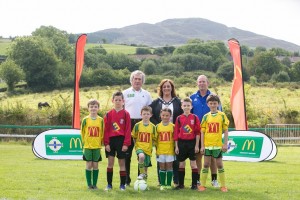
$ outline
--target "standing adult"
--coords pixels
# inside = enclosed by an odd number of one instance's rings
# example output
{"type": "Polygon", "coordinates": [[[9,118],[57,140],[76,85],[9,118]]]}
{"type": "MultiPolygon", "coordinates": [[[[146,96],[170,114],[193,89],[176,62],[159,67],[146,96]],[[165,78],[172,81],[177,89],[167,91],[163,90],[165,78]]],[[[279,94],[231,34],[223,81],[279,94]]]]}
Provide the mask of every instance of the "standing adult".
{"type": "MultiPolygon", "coordinates": [[[[172,113],[170,120],[171,122],[175,124],[176,118],[183,113],[183,111],[181,107],[181,102],[179,98],[177,97],[174,84],[172,80],[168,79],[163,79],[160,83],[158,87],[158,95],[159,97],[152,102],[150,106],[152,108],[152,112],[153,114],[150,121],[156,125],[161,122],[161,116],[160,118],[161,109],[166,108],[167,108],[171,109],[172,113]]],[[[179,164],[177,160],[176,159],[173,163],[173,181],[176,186],[178,183],[178,170],[179,164]]],[[[160,183],[159,179],[159,175],[158,178],[159,183],[160,183]]]]}
{"type": "MultiPolygon", "coordinates": [[[[206,102],[207,97],[212,93],[209,89],[208,91],[209,82],[208,78],[204,75],[200,75],[197,79],[197,81],[198,91],[191,95],[190,97],[192,101],[192,107],[193,105],[192,112],[193,114],[197,115],[201,122],[203,117],[206,113],[210,112],[210,108],[208,106],[206,102]]],[[[211,178],[212,182],[211,182],[214,187],[219,187],[219,185],[217,179],[217,171],[216,162],[215,158],[211,157],[211,167],[210,165],[211,173],[211,178]]],[[[201,172],[202,164],[202,154],[198,153],[198,155],[196,155],[196,159],[197,165],[199,172],[199,177],[201,172]]],[[[222,111],[222,107],[220,102],[220,104],[218,108],[218,110],[222,111]]]]}
{"type": "MultiPolygon", "coordinates": [[[[141,121],[141,110],[143,106],[146,106],[151,104],[152,100],[150,93],[142,88],[142,86],[145,82],[145,74],[141,71],[137,70],[133,72],[132,71],[130,78],[131,87],[123,91],[124,98],[125,102],[125,110],[130,113],[131,123],[131,130],[137,122],[141,121]]],[[[126,177],[126,185],[130,185],[131,181],[130,174],[130,166],[131,162],[132,152],[134,145],[133,138],[131,138],[131,144],[128,148],[125,159],[126,177]]]]}

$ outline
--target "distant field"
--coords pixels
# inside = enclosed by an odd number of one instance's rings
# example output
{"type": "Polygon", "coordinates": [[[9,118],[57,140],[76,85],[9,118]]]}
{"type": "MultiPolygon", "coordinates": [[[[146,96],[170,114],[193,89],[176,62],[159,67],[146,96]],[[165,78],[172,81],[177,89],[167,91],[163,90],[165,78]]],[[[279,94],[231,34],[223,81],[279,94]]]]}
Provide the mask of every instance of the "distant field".
{"type": "Polygon", "coordinates": [[[7,49],[10,45],[11,44],[11,40],[7,39],[0,39],[0,55],[7,55],[7,49]]]}

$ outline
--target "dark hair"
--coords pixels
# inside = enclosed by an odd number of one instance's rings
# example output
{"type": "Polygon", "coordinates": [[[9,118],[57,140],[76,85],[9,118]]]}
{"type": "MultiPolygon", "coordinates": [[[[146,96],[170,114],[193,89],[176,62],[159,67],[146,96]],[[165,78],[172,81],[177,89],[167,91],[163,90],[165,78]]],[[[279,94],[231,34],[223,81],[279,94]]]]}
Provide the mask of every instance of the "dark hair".
{"type": "Polygon", "coordinates": [[[187,97],[183,99],[182,98],[182,102],[188,102],[192,104],[192,100],[188,97],[187,97]]]}
{"type": "Polygon", "coordinates": [[[169,112],[171,116],[172,114],[172,110],[171,109],[166,107],[166,108],[161,109],[160,113],[165,112],[169,112]]]}
{"type": "Polygon", "coordinates": [[[175,91],[175,87],[173,81],[169,79],[163,79],[160,83],[158,87],[158,94],[162,99],[163,95],[163,91],[162,91],[163,89],[162,88],[165,83],[168,82],[170,83],[172,89],[171,94],[172,97],[176,97],[177,96],[175,91]]]}
{"type": "Polygon", "coordinates": [[[218,101],[216,102],[220,103],[220,99],[217,95],[213,94],[211,94],[207,97],[206,102],[208,103],[210,101],[218,101]]]}
{"type": "Polygon", "coordinates": [[[114,93],[112,97],[113,100],[116,96],[121,96],[123,100],[124,98],[123,93],[120,91],[118,91],[114,93]]]}
{"type": "Polygon", "coordinates": [[[100,104],[98,100],[94,99],[90,99],[87,104],[88,108],[90,105],[98,105],[99,108],[100,106],[100,104]]]}
{"type": "Polygon", "coordinates": [[[149,106],[143,106],[141,110],[141,113],[144,111],[150,112],[152,115],[152,108],[149,106]]]}

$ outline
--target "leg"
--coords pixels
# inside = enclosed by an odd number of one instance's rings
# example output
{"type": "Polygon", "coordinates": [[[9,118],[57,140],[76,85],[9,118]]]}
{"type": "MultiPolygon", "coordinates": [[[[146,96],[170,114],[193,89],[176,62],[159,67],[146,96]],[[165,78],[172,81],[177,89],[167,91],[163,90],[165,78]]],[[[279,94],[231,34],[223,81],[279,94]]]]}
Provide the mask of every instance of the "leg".
{"type": "Polygon", "coordinates": [[[158,181],[158,185],[161,185],[160,176],[160,162],[157,162],[157,173],[158,181]]]}
{"type": "Polygon", "coordinates": [[[166,185],[167,183],[167,186],[171,187],[172,178],[173,174],[173,163],[175,162],[167,162],[166,165],[166,169],[167,181],[166,185]]]}
{"type": "Polygon", "coordinates": [[[114,158],[116,158],[112,156],[108,156],[108,160],[107,173],[107,181],[108,187],[112,188],[113,172],[114,162],[114,158]]]}
{"type": "Polygon", "coordinates": [[[176,160],[173,161],[173,181],[175,186],[179,185],[178,184],[178,175],[179,163],[176,157],[176,160]]]}
{"type": "Polygon", "coordinates": [[[202,167],[202,159],[203,155],[201,153],[197,153],[196,156],[196,162],[198,170],[197,181],[197,185],[200,185],[200,175],[202,167]]]}
{"type": "Polygon", "coordinates": [[[215,187],[219,187],[217,180],[217,167],[216,160],[212,155],[211,157],[211,163],[210,167],[211,173],[211,177],[212,185],[215,187]]]}
{"type": "Polygon", "coordinates": [[[126,153],[125,161],[126,175],[126,184],[129,185],[130,185],[131,181],[130,174],[130,168],[132,153],[134,145],[133,139],[131,137],[131,144],[128,148],[128,149],[126,153]]]}
{"type": "Polygon", "coordinates": [[[93,189],[92,184],[92,170],[93,164],[92,166],[92,161],[87,161],[86,164],[86,168],[85,172],[87,184],[89,188],[89,189],[93,189]]]}
{"type": "Polygon", "coordinates": [[[192,182],[191,189],[195,189],[193,190],[197,189],[197,184],[198,174],[199,176],[198,171],[197,164],[196,160],[190,160],[190,164],[192,172],[192,182]]]}
{"type": "Polygon", "coordinates": [[[120,188],[121,190],[125,189],[124,185],[125,187],[126,177],[125,163],[125,159],[118,159],[120,170],[120,188]]]}
{"type": "Polygon", "coordinates": [[[206,185],[206,181],[208,173],[208,169],[210,165],[211,160],[211,156],[204,156],[204,164],[201,174],[201,185],[205,187],[206,185]]]}
{"type": "Polygon", "coordinates": [[[183,188],[184,186],[185,170],[185,161],[181,161],[183,162],[179,162],[178,179],[179,177],[179,187],[183,188]]]}
{"type": "Polygon", "coordinates": [[[166,163],[164,162],[159,162],[160,169],[159,172],[159,177],[161,185],[162,186],[166,186],[166,163]]]}
{"type": "Polygon", "coordinates": [[[145,158],[145,154],[143,153],[139,153],[138,156],[138,167],[141,174],[138,176],[138,179],[142,179],[145,177],[143,177],[145,173],[145,166],[144,162],[145,158]]]}
{"type": "Polygon", "coordinates": [[[218,158],[217,157],[216,161],[218,169],[220,179],[221,185],[221,190],[224,186],[225,188],[225,173],[222,160],[222,157],[218,158]]]}

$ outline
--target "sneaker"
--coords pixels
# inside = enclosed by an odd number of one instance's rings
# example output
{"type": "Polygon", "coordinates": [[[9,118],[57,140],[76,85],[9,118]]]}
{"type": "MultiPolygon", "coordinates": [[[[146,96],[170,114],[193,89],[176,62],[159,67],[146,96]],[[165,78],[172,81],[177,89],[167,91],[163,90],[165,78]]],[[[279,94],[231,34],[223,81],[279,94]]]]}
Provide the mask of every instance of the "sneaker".
{"type": "Polygon", "coordinates": [[[125,185],[120,185],[120,189],[121,191],[125,191],[126,189],[125,185]]]}
{"type": "Polygon", "coordinates": [[[198,189],[198,191],[202,192],[206,190],[206,187],[202,186],[199,186],[198,189]]]}
{"type": "Polygon", "coordinates": [[[189,188],[192,190],[197,190],[198,189],[197,185],[193,185],[189,188]]]}
{"type": "Polygon", "coordinates": [[[221,187],[220,191],[221,190],[223,192],[228,192],[228,191],[227,187],[221,187]]]}
{"type": "Polygon", "coordinates": [[[138,180],[142,180],[147,179],[147,175],[145,174],[140,174],[137,178],[138,180]]]}
{"type": "Polygon", "coordinates": [[[96,186],[92,186],[94,190],[98,190],[98,187],[96,186]]]}
{"type": "Polygon", "coordinates": [[[91,184],[90,186],[89,184],[88,189],[94,189],[94,188],[91,184]]]}
{"type": "Polygon", "coordinates": [[[182,185],[178,185],[178,186],[173,189],[175,190],[179,190],[184,189],[184,186],[182,185]]]}
{"type": "Polygon", "coordinates": [[[160,186],[160,190],[162,191],[165,190],[165,186],[160,186]]]}
{"type": "Polygon", "coordinates": [[[197,186],[200,186],[201,185],[200,181],[197,181],[197,186]]]}
{"type": "Polygon", "coordinates": [[[165,186],[165,189],[170,190],[173,188],[170,186],[165,186]]]}
{"type": "Polygon", "coordinates": [[[112,185],[110,185],[108,184],[105,189],[105,191],[108,191],[112,190],[112,185]]]}
{"type": "Polygon", "coordinates": [[[217,180],[213,180],[211,183],[213,187],[214,187],[218,188],[219,186],[219,184],[217,180]]]}

